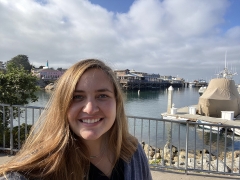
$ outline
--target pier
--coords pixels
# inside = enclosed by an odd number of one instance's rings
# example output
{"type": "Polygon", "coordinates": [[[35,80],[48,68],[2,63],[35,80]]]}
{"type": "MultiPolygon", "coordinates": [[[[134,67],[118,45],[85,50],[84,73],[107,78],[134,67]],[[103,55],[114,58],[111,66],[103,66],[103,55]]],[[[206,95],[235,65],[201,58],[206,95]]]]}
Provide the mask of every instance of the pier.
{"type": "Polygon", "coordinates": [[[183,108],[178,108],[175,114],[173,114],[166,112],[162,113],[163,118],[164,120],[164,116],[171,116],[175,118],[175,119],[182,118],[190,120],[188,121],[192,121],[196,122],[196,120],[200,120],[216,124],[219,123],[224,124],[222,125],[236,126],[240,126],[240,116],[237,116],[234,120],[230,120],[219,118],[212,117],[199,115],[200,114],[189,114],[189,107],[195,107],[197,111],[197,105],[191,105],[193,106],[181,107],[183,108]]]}
{"type": "Polygon", "coordinates": [[[158,80],[152,81],[145,80],[131,79],[120,79],[119,82],[121,86],[124,90],[132,90],[137,89],[135,90],[144,89],[153,89],[168,88],[169,86],[176,87],[184,87],[185,85],[184,83],[174,82],[158,80]]]}

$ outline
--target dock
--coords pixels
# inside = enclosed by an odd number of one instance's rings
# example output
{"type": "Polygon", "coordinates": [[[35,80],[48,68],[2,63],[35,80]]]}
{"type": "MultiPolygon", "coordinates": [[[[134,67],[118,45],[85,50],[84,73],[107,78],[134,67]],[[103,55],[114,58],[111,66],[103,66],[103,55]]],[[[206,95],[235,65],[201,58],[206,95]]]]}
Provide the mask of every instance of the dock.
{"type": "Polygon", "coordinates": [[[238,115],[234,120],[230,120],[226,119],[212,117],[199,115],[200,114],[189,114],[189,107],[195,107],[197,110],[197,105],[190,105],[192,106],[181,107],[183,108],[178,108],[176,113],[174,114],[170,114],[166,112],[161,114],[163,116],[171,116],[175,118],[184,118],[194,122],[198,120],[200,120],[216,124],[219,123],[224,124],[222,125],[236,126],[240,126],[240,116],[238,115]]]}

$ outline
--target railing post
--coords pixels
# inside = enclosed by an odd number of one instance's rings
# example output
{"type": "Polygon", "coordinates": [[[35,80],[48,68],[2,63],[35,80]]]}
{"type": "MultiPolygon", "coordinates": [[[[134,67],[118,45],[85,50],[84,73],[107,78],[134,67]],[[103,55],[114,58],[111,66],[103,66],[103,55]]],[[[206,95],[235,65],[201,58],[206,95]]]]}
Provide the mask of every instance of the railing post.
{"type": "Polygon", "coordinates": [[[5,107],[3,104],[2,108],[3,106],[3,148],[5,148],[5,142],[6,144],[5,137],[6,139],[5,134],[6,129],[5,126],[6,120],[5,116],[6,118],[5,113],[5,107]]]}
{"type": "Polygon", "coordinates": [[[185,162],[185,174],[189,173],[188,172],[187,169],[188,171],[188,142],[189,136],[188,138],[189,134],[189,124],[187,120],[186,125],[186,146],[185,150],[186,154],[185,159],[186,157],[185,162]]]}
{"type": "Polygon", "coordinates": [[[10,106],[10,154],[13,155],[13,108],[14,107],[10,106]]]}

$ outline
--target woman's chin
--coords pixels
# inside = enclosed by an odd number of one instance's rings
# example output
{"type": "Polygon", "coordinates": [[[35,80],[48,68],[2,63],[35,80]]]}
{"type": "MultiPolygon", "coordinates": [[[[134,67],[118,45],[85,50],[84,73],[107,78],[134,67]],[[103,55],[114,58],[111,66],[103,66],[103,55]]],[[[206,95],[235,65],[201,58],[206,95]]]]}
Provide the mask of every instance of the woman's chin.
{"type": "Polygon", "coordinates": [[[89,141],[99,140],[98,139],[102,136],[94,134],[90,133],[83,133],[85,134],[81,134],[81,138],[84,140],[89,141]]]}

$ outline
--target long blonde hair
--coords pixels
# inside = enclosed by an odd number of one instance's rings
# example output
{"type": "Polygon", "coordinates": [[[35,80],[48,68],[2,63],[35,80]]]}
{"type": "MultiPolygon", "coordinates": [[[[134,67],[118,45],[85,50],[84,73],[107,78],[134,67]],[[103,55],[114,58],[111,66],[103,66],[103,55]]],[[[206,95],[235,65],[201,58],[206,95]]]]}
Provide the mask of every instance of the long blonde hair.
{"type": "Polygon", "coordinates": [[[88,158],[89,156],[86,146],[77,139],[76,135],[71,130],[68,123],[67,114],[76,85],[79,79],[85,71],[91,68],[99,68],[105,72],[109,77],[113,84],[114,88],[117,107],[116,112],[116,119],[113,125],[109,130],[108,149],[115,154],[114,158],[113,166],[120,157],[126,162],[129,161],[131,157],[136,150],[137,146],[137,140],[129,134],[127,121],[124,109],[123,95],[115,74],[106,64],[99,60],[95,59],[86,59],[75,64],[66,71],[59,80],[56,85],[55,90],[48,103],[45,110],[42,114],[37,122],[32,129],[30,134],[25,143],[17,155],[8,163],[0,167],[0,175],[3,175],[9,172],[18,172],[29,178],[54,179],[65,179],[78,180],[88,176],[90,162],[88,158]]]}

